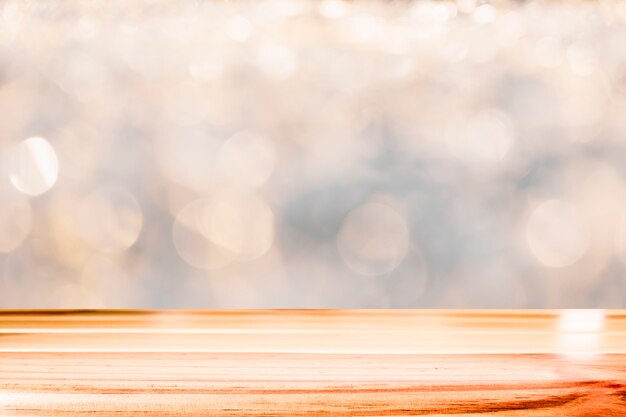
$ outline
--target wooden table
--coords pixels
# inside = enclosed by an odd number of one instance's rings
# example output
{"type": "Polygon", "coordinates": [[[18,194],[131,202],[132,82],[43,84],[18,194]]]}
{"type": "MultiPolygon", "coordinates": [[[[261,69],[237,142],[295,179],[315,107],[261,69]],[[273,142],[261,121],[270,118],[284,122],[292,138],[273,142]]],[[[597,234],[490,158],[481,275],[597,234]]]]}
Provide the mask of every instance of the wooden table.
{"type": "Polygon", "coordinates": [[[269,311],[74,311],[0,312],[0,416],[391,416],[414,415],[443,416],[626,416],[626,311],[491,311],[337,310],[269,311]]]}

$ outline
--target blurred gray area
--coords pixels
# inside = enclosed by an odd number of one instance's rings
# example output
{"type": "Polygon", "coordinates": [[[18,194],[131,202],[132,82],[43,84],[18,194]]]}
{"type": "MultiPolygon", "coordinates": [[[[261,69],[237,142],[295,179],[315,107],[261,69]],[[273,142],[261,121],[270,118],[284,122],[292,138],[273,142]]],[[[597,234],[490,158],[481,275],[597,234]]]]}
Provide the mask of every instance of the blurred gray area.
{"type": "Polygon", "coordinates": [[[622,2],[506,2],[441,1],[367,2],[274,0],[248,1],[4,1],[0,8],[0,308],[95,307],[118,308],[293,308],[357,307],[494,308],[626,307],[626,5],[622,2]]]}

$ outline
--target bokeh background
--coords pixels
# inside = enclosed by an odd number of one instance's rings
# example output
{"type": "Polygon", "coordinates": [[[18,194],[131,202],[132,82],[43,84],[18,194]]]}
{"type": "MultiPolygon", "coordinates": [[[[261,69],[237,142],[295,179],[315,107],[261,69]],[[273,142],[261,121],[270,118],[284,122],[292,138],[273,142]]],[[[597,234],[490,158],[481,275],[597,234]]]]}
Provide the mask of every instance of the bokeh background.
{"type": "Polygon", "coordinates": [[[177,0],[100,1],[0,0],[0,308],[97,307],[117,308],[378,307],[626,307],[626,3],[619,1],[417,1],[269,0],[253,1],[177,0]]]}

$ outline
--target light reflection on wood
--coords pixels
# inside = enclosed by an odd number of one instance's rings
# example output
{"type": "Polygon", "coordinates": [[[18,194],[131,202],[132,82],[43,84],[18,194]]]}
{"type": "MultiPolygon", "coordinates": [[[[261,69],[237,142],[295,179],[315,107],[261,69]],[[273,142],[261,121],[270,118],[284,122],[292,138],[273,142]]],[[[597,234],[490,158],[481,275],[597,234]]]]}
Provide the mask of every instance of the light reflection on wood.
{"type": "Polygon", "coordinates": [[[422,415],[453,416],[484,415],[513,416],[626,416],[626,313],[619,311],[584,311],[573,314],[556,311],[416,311],[289,310],[283,311],[131,312],[0,312],[0,416],[137,416],[223,416],[232,415],[281,416],[377,416],[422,415]]]}

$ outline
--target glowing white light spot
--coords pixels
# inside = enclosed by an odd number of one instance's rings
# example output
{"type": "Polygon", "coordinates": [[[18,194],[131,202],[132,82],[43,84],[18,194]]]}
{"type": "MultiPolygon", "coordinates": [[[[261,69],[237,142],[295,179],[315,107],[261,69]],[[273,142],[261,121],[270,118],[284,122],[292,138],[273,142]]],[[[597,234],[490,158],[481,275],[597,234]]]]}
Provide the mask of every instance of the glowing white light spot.
{"type": "Polygon", "coordinates": [[[276,157],[274,143],[262,136],[249,132],[241,132],[234,135],[225,142],[221,148],[218,156],[217,165],[219,171],[229,180],[235,183],[248,186],[257,187],[265,183],[271,175],[274,168],[276,157]]]}
{"type": "Polygon", "coordinates": [[[34,137],[25,140],[19,144],[12,150],[9,163],[10,179],[13,185],[20,191],[26,194],[33,196],[39,195],[47,191],[55,184],[58,174],[58,161],[56,153],[53,148],[45,139],[38,137],[34,137]]]}
{"type": "Polygon", "coordinates": [[[474,10],[473,14],[473,18],[477,23],[484,24],[494,21],[497,16],[497,12],[494,6],[488,4],[484,4],[479,6],[474,10]]]}
{"type": "Polygon", "coordinates": [[[605,325],[605,310],[600,310],[590,309],[588,310],[566,310],[560,315],[558,325],[560,350],[568,356],[584,358],[596,354],[601,344],[602,331],[605,325]]]}
{"type": "Polygon", "coordinates": [[[80,234],[87,243],[99,249],[109,251],[119,251],[127,249],[135,243],[141,231],[143,223],[143,217],[141,209],[135,197],[123,188],[111,187],[95,191],[82,201],[79,208],[79,222],[80,234]]]}
{"type": "Polygon", "coordinates": [[[605,311],[596,309],[576,309],[572,310],[566,310],[559,316],[559,330],[563,332],[599,332],[604,328],[605,318],[605,311]]]}
{"type": "Polygon", "coordinates": [[[584,255],[588,247],[588,236],[581,217],[575,207],[564,201],[554,199],[542,203],[533,210],[529,218],[526,229],[527,242],[532,253],[539,262],[546,266],[556,268],[568,266],[574,263],[584,255]]]}
{"type": "Polygon", "coordinates": [[[433,19],[440,22],[444,22],[455,16],[457,11],[456,7],[452,3],[442,2],[432,2],[432,5],[430,13],[433,19]]]}
{"type": "Polygon", "coordinates": [[[391,272],[402,262],[408,250],[409,242],[409,232],[407,224],[404,218],[390,206],[379,203],[371,202],[363,205],[351,211],[345,219],[337,238],[337,244],[340,255],[346,264],[355,271],[364,275],[379,275],[391,272]]]}

